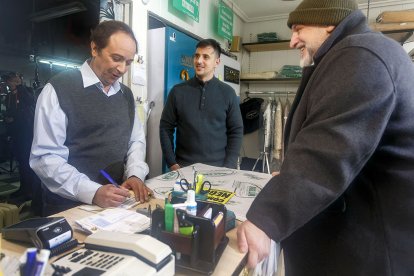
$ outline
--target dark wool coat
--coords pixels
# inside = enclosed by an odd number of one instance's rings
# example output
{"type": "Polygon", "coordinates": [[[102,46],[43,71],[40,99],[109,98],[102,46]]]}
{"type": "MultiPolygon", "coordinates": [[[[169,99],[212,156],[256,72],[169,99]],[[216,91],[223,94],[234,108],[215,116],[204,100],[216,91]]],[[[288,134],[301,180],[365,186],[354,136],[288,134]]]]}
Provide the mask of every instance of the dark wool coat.
{"type": "Polygon", "coordinates": [[[279,176],[273,177],[257,197],[248,212],[247,218],[273,239],[281,242],[285,255],[286,275],[414,275],[414,69],[411,61],[400,45],[378,33],[374,33],[368,28],[365,17],[361,11],[355,11],[340,23],[316,53],[314,65],[304,69],[303,78],[286,125],[286,154],[279,176]]]}

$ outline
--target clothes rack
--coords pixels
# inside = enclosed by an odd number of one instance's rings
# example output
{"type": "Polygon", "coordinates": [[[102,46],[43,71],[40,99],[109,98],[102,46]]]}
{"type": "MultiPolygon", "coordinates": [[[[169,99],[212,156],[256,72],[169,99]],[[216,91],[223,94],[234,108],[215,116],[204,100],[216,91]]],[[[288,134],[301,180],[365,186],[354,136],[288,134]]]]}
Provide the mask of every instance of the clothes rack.
{"type": "Polygon", "coordinates": [[[251,95],[255,95],[270,96],[295,96],[296,94],[296,92],[290,91],[247,91],[245,93],[247,98],[248,97],[251,95]]]}
{"type": "Polygon", "coordinates": [[[297,92],[287,91],[246,91],[246,97],[253,95],[268,99],[266,106],[263,113],[263,147],[252,169],[254,171],[259,161],[262,160],[262,172],[270,173],[270,164],[273,158],[277,159],[278,164],[283,161],[284,151],[283,144],[283,133],[287,118],[287,114],[289,113],[291,104],[289,98],[295,96],[297,92]],[[283,105],[281,98],[286,98],[283,105]]]}
{"type": "Polygon", "coordinates": [[[265,112],[265,116],[263,116],[264,120],[263,125],[264,129],[264,133],[263,150],[260,154],[255,163],[252,169],[252,171],[254,171],[260,159],[262,160],[262,172],[265,172],[265,168],[267,168],[267,173],[270,174],[269,157],[270,145],[269,140],[270,142],[271,128],[271,124],[272,124],[270,116],[266,116],[266,112],[267,113],[272,111],[268,110],[271,106],[267,106],[265,112]]]}

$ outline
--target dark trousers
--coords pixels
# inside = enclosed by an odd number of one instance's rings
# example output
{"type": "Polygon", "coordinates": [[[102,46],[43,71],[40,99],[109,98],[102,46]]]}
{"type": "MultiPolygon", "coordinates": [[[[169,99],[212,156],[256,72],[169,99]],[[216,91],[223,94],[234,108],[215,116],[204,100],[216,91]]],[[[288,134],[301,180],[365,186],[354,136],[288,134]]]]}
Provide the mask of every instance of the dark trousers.
{"type": "Polygon", "coordinates": [[[70,209],[77,206],[81,205],[81,202],[73,201],[62,197],[49,191],[42,183],[41,187],[34,197],[32,201],[32,205],[35,215],[42,216],[42,217],[51,215],[70,209]]]}
{"type": "Polygon", "coordinates": [[[29,164],[29,160],[32,140],[30,137],[16,135],[15,137],[12,137],[12,142],[13,154],[18,163],[19,167],[20,188],[16,193],[17,196],[21,197],[25,200],[29,200],[32,199],[34,194],[35,194],[36,190],[40,189],[40,180],[31,168],[29,164]]]}

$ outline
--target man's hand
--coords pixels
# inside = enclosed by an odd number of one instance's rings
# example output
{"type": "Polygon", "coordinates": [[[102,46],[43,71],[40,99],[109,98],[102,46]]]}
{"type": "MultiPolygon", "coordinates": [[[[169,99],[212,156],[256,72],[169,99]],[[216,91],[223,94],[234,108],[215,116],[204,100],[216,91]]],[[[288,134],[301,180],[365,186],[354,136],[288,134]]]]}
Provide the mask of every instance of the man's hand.
{"type": "Polygon", "coordinates": [[[111,207],[115,207],[119,206],[122,202],[124,202],[129,195],[129,194],[128,190],[122,188],[118,188],[113,185],[114,184],[105,184],[107,185],[102,185],[96,192],[92,201],[95,204],[103,208],[111,207]]]}
{"type": "Polygon", "coordinates": [[[274,176],[278,175],[281,173],[278,171],[274,171],[276,172],[272,172],[271,175],[274,176]]]}
{"type": "Polygon", "coordinates": [[[179,169],[180,169],[180,168],[179,164],[175,164],[173,165],[169,168],[171,171],[175,171],[179,169]]]}
{"type": "Polygon", "coordinates": [[[240,252],[244,253],[248,253],[248,258],[247,267],[253,268],[262,260],[269,255],[271,242],[269,237],[260,229],[250,222],[251,221],[245,220],[237,229],[237,235],[238,245],[240,252]]]}
{"type": "Polygon", "coordinates": [[[136,199],[136,201],[143,203],[149,200],[150,196],[154,195],[153,194],[153,191],[146,186],[140,178],[133,176],[129,178],[121,185],[121,186],[134,192],[136,199]]]}

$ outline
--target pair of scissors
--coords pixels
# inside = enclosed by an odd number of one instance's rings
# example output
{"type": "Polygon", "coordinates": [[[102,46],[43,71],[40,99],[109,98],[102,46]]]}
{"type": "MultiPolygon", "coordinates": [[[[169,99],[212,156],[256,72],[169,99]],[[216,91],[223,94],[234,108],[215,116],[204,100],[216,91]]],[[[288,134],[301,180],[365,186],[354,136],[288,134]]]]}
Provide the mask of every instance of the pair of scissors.
{"type": "Polygon", "coordinates": [[[206,181],[202,182],[200,181],[196,183],[196,194],[205,194],[209,192],[211,188],[211,183],[208,181],[206,181]]]}
{"type": "Polygon", "coordinates": [[[195,190],[196,194],[205,194],[209,192],[211,188],[211,183],[208,181],[203,181],[205,182],[198,181],[196,184],[196,188],[184,178],[182,178],[179,183],[181,188],[184,192],[187,192],[189,190],[195,190]]]}
{"type": "Polygon", "coordinates": [[[182,178],[179,183],[180,186],[183,191],[186,192],[189,190],[193,190],[193,185],[186,180],[188,179],[182,178]]]}

